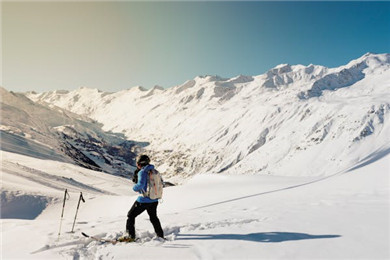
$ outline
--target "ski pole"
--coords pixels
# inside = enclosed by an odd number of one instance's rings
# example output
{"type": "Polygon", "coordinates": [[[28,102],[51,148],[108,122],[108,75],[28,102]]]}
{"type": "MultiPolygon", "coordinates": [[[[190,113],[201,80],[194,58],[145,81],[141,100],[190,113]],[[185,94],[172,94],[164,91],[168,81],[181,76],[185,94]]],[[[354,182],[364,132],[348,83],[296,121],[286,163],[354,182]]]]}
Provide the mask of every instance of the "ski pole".
{"type": "Polygon", "coordinates": [[[59,231],[58,236],[58,241],[60,237],[62,223],[63,219],[65,204],[67,196],[68,196],[69,199],[70,197],[70,196],[66,188],[65,190],[63,204],[61,216],[59,231]]]}
{"type": "Polygon", "coordinates": [[[78,211],[80,205],[80,201],[83,201],[81,202],[85,203],[85,201],[83,197],[82,192],[80,192],[80,195],[77,207],[75,216],[71,232],[73,233],[74,231],[75,222],[77,217],[78,211]]]}

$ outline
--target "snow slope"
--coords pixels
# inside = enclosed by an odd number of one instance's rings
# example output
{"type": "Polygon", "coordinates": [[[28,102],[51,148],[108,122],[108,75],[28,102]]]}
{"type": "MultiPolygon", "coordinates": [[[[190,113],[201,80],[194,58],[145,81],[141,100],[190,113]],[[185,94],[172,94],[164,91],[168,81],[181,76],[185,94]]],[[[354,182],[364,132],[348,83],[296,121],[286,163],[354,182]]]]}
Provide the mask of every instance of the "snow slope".
{"type": "Polygon", "coordinates": [[[0,143],[1,150],[17,153],[43,159],[48,159],[57,160],[63,162],[73,162],[86,168],[93,169],[115,174],[125,174],[134,169],[135,148],[141,144],[127,140],[119,134],[107,133],[101,130],[101,125],[84,116],[77,115],[69,111],[53,106],[49,107],[35,103],[21,94],[10,92],[0,87],[1,100],[0,105],[0,112],[1,116],[0,129],[1,136],[0,143]]]}
{"type": "MultiPolygon", "coordinates": [[[[375,160],[368,160],[354,169],[326,177],[284,177],[257,175],[197,175],[184,185],[166,188],[163,202],[159,207],[159,215],[168,242],[162,242],[156,239],[146,213],[137,217],[136,228],[140,243],[110,245],[96,242],[81,236],[81,231],[107,238],[115,238],[122,234],[126,219],[126,213],[137,196],[130,189],[130,183],[122,178],[93,171],[57,161],[46,161],[2,151],[3,164],[2,175],[5,189],[21,193],[34,192],[38,195],[57,198],[48,204],[40,215],[33,219],[1,219],[2,237],[1,252],[3,259],[319,259],[386,259],[390,257],[389,246],[389,183],[390,157],[384,150],[375,160]],[[62,204],[61,200],[65,186],[70,190],[71,196],[66,205],[61,237],[57,241],[62,204]],[[79,191],[83,191],[86,202],[81,204],[74,233],[70,233],[77,204],[79,191]],[[68,177],[58,182],[50,182],[50,178],[59,178],[58,168],[68,177]],[[28,172],[32,175],[30,179],[22,176],[28,172]]],[[[20,201],[13,201],[17,205],[26,206],[20,201]]]]}
{"type": "Polygon", "coordinates": [[[317,176],[325,176],[348,168],[381,150],[390,148],[389,112],[390,108],[390,54],[373,54],[369,53],[338,68],[328,68],[316,65],[307,66],[282,64],[259,76],[239,76],[227,79],[216,76],[197,77],[182,84],[165,90],[159,87],[148,90],[137,87],[115,93],[107,93],[93,89],[82,88],[72,91],[58,91],[43,93],[26,93],[28,97],[39,103],[53,104],[78,114],[90,117],[103,124],[103,129],[124,134],[131,140],[144,141],[150,143],[145,149],[161,167],[166,176],[179,181],[184,177],[199,173],[220,173],[257,174],[317,176]]]}
{"type": "Polygon", "coordinates": [[[34,93],[18,94],[1,89],[1,253],[3,259],[270,259],[389,259],[389,218],[390,126],[389,122],[390,96],[390,54],[367,54],[343,67],[335,68],[282,64],[259,76],[240,76],[226,80],[217,76],[198,77],[183,84],[166,90],[159,87],[148,90],[137,87],[115,93],[109,93],[83,88],[70,92],[34,93]],[[167,240],[162,242],[155,238],[146,214],[137,217],[136,227],[140,243],[111,245],[97,243],[81,236],[81,231],[107,238],[117,238],[124,231],[127,212],[137,196],[131,189],[131,180],[100,171],[129,171],[131,163],[122,152],[138,153],[142,148],[152,155],[153,162],[165,177],[184,184],[164,189],[164,202],[159,205],[159,214],[167,240]],[[58,239],[64,189],[69,189],[70,198],[66,203],[61,235],[58,239]],[[81,204],[74,233],[70,233],[80,192],[84,195],[86,202],[81,204]],[[98,167],[87,169],[91,159],[98,167]],[[132,141],[124,140],[122,134],[132,141]]]}

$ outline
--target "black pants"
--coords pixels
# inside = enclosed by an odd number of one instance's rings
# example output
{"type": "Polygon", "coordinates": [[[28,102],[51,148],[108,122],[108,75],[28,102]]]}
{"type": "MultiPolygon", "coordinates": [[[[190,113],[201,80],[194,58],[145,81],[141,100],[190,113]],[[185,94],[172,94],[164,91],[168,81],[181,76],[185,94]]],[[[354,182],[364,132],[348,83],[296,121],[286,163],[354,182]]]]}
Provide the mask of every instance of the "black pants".
{"type": "Polygon", "coordinates": [[[129,235],[133,238],[135,238],[135,218],[139,215],[146,210],[150,218],[150,220],[158,237],[164,238],[164,236],[162,228],[159,220],[157,216],[157,210],[158,202],[150,203],[140,203],[136,201],[128,213],[127,217],[128,217],[126,225],[126,229],[129,233],[129,235]]]}

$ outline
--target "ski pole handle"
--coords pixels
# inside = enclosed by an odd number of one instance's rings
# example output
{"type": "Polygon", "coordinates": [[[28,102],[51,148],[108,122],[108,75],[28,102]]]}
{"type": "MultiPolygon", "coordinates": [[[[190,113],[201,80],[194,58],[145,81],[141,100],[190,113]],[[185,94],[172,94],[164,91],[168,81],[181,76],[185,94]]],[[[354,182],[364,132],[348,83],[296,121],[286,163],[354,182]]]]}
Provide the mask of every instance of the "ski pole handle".
{"type": "Polygon", "coordinates": [[[58,239],[59,241],[61,231],[62,223],[64,212],[65,205],[67,197],[67,195],[69,200],[70,196],[66,188],[65,190],[63,202],[62,212],[61,214],[60,225],[58,235],[58,239]]]}
{"type": "Polygon", "coordinates": [[[73,223],[71,232],[73,233],[74,231],[75,222],[77,217],[78,211],[80,205],[80,201],[84,201],[82,202],[85,203],[85,201],[83,197],[82,192],[80,192],[79,200],[78,203],[75,215],[74,221],[73,223]]]}

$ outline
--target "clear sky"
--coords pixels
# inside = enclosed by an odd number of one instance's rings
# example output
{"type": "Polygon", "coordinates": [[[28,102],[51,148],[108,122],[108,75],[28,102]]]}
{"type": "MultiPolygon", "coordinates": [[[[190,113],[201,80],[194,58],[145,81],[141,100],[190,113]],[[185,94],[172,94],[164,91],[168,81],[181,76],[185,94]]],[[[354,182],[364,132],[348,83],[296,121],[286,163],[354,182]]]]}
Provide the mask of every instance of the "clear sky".
{"type": "Polygon", "coordinates": [[[219,75],[225,77],[233,77],[239,75],[260,75],[276,65],[283,63],[308,65],[317,64],[331,67],[340,66],[369,52],[380,53],[390,53],[390,2],[114,2],[2,2],[2,86],[9,90],[18,91],[34,90],[39,92],[60,89],[72,90],[83,86],[109,91],[117,91],[139,85],[150,88],[157,84],[167,88],[180,84],[199,75],[219,75]]]}

